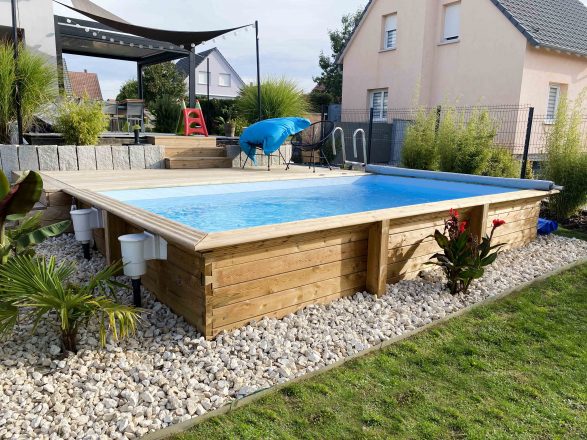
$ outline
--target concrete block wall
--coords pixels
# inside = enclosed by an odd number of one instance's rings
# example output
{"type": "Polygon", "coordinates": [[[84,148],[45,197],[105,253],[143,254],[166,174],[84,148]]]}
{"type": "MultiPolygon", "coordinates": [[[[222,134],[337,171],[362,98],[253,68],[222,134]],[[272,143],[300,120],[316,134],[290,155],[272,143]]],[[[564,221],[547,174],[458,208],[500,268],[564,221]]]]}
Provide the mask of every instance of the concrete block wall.
{"type": "Polygon", "coordinates": [[[124,146],[120,145],[106,146],[80,146],[66,145],[62,146],[50,145],[23,145],[19,146],[13,145],[0,145],[0,167],[7,177],[11,180],[13,171],[33,170],[38,171],[69,171],[151,169],[164,168],[165,147],[156,145],[136,145],[124,146]]]}

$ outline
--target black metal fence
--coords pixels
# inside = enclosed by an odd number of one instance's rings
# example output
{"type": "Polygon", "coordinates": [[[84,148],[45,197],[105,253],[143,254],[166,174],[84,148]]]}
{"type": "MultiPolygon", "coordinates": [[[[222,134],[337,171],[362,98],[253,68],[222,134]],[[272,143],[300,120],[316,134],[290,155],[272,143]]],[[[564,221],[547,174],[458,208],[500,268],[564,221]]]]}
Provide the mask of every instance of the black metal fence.
{"type": "MultiPolygon", "coordinates": [[[[364,163],[379,164],[400,165],[403,145],[407,129],[413,123],[419,111],[433,112],[438,126],[448,112],[452,111],[465,122],[476,112],[486,111],[495,127],[494,145],[508,149],[516,159],[522,162],[522,168],[529,160],[538,165],[545,158],[545,150],[548,133],[552,130],[554,121],[548,116],[535,114],[533,107],[525,106],[501,105],[503,106],[479,106],[444,108],[440,106],[432,108],[393,108],[382,111],[343,109],[330,116],[325,113],[324,117],[334,121],[337,127],[341,128],[343,133],[338,132],[335,136],[337,153],[334,159],[335,163],[343,163],[342,146],[344,142],[346,160],[364,163]],[[363,133],[365,138],[365,148],[363,148],[363,133]],[[343,134],[344,140],[339,139],[343,134]]],[[[587,145],[587,115],[581,120],[580,127],[584,144],[587,145]]]]}

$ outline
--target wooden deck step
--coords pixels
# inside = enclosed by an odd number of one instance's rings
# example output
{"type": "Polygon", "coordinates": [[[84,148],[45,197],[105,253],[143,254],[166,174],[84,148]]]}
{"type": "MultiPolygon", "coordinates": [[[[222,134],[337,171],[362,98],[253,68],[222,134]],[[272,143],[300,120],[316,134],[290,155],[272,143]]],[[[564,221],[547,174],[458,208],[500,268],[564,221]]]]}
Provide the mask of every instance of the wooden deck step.
{"type": "Polygon", "coordinates": [[[207,137],[203,136],[159,136],[155,135],[146,137],[148,143],[156,145],[161,145],[167,147],[183,147],[187,148],[198,147],[215,147],[217,142],[216,137],[211,136],[207,137]]]}
{"type": "Polygon", "coordinates": [[[205,147],[165,147],[165,156],[170,158],[191,157],[226,157],[226,147],[207,146],[205,147]]]}
{"type": "Polygon", "coordinates": [[[224,157],[170,157],[165,159],[166,169],[194,169],[217,168],[232,168],[232,159],[224,157]]]}

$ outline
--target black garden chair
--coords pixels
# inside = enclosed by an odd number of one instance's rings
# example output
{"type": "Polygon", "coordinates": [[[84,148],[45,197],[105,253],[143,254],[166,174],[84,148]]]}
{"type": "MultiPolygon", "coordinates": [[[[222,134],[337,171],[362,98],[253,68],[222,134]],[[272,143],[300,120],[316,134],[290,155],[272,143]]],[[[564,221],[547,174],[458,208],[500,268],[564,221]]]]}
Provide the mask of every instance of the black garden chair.
{"type": "MultiPolygon", "coordinates": [[[[292,158],[298,155],[302,158],[304,152],[311,152],[311,161],[309,167],[313,166],[315,170],[316,159],[324,160],[331,171],[332,169],[331,165],[324,153],[323,149],[326,143],[331,136],[335,128],[335,124],[331,121],[321,121],[312,124],[302,131],[294,135],[291,140],[292,148],[292,158]]],[[[286,169],[290,169],[291,159],[287,165],[286,169]]]]}

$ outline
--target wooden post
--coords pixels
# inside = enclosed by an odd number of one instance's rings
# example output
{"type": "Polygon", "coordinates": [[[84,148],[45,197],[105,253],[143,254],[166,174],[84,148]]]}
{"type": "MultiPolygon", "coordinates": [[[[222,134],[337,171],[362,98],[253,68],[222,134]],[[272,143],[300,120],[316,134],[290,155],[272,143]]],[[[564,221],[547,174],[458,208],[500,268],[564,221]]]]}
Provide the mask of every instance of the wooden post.
{"type": "Polygon", "coordinates": [[[367,265],[366,288],[368,292],[380,296],[386,293],[387,270],[388,256],[389,230],[389,220],[383,220],[372,225],[369,230],[368,245],[367,265]]]}
{"type": "Polygon", "coordinates": [[[486,234],[488,214],[489,208],[489,204],[484,204],[472,208],[470,212],[469,219],[469,228],[472,234],[476,236],[480,240],[486,234]]]}
{"type": "Polygon", "coordinates": [[[119,236],[126,234],[126,226],[124,221],[113,215],[103,210],[105,217],[104,225],[106,257],[107,264],[111,264],[122,259],[120,244],[118,240],[119,236]]]}

